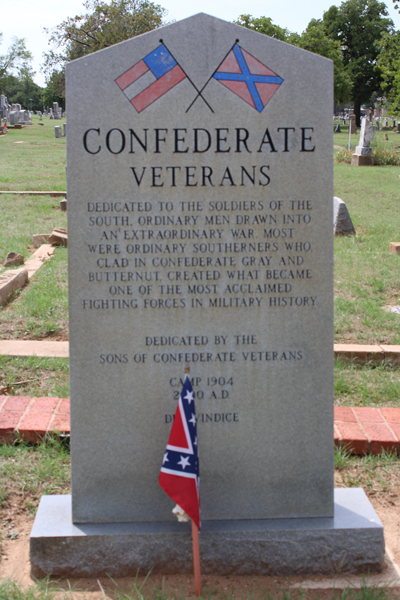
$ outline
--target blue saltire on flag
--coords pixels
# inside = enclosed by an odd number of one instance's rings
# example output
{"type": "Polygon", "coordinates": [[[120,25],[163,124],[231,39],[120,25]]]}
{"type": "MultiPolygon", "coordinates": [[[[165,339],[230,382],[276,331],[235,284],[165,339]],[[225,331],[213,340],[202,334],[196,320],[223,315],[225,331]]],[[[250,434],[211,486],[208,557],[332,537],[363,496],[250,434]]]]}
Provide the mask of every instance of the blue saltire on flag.
{"type": "Polygon", "coordinates": [[[182,391],[178,400],[178,404],[163,460],[162,466],[159,478],[159,483],[162,488],[187,514],[196,524],[200,529],[199,468],[196,416],[193,390],[188,375],[186,375],[182,391]]]}
{"type": "Polygon", "coordinates": [[[227,56],[214,73],[213,78],[229,89],[247,103],[259,112],[261,112],[283,82],[283,79],[237,44],[235,44],[227,56]]]}

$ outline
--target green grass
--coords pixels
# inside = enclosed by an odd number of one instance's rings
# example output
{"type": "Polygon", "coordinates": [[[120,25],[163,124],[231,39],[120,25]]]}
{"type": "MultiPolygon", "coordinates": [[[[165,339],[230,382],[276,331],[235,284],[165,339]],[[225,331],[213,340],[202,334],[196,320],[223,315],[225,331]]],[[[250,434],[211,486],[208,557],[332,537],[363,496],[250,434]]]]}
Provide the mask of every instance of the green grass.
{"type": "Polygon", "coordinates": [[[18,196],[5,194],[0,196],[0,262],[4,262],[7,253],[11,251],[20,253],[27,259],[35,250],[33,246],[32,235],[37,234],[51,233],[54,227],[67,227],[66,213],[61,211],[59,207],[60,198],[45,196],[18,196]]]}
{"type": "Polygon", "coordinates": [[[400,176],[400,168],[395,166],[354,167],[343,164],[335,164],[335,194],[345,202],[357,232],[357,236],[336,237],[334,249],[335,269],[335,341],[345,343],[374,344],[400,344],[400,317],[384,308],[400,304],[400,256],[388,252],[390,242],[400,240],[400,213],[399,208],[400,176]]]}
{"type": "Polygon", "coordinates": [[[41,443],[34,447],[21,442],[13,445],[6,444],[0,445],[0,480],[7,491],[3,496],[0,508],[4,508],[10,495],[13,494],[20,498],[23,509],[27,509],[34,515],[40,499],[43,494],[65,494],[70,492],[70,460],[68,448],[62,443],[56,439],[50,437],[41,443]]]}
{"type": "Polygon", "coordinates": [[[68,270],[67,261],[67,250],[61,247],[56,249],[55,254],[51,259],[47,260],[25,287],[17,293],[16,298],[6,307],[0,309],[0,339],[40,339],[67,335],[68,325],[68,308],[67,285],[68,270]]]}
{"type": "Polygon", "coordinates": [[[345,450],[335,449],[335,466],[338,472],[335,476],[335,484],[347,487],[361,487],[365,490],[373,492],[389,492],[392,488],[394,484],[398,485],[400,477],[399,469],[400,463],[400,459],[397,454],[383,451],[381,455],[374,455],[370,454],[363,456],[359,456],[349,455],[345,450]]]}
{"type": "Polygon", "coordinates": [[[69,360],[65,358],[10,357],[0,355],[0,394],[6,394],[10,396],[53,397],[64,398],[69,396],[69,360]]]}
{"type": "Polygon", "coordinates": [[[400,369],[389,365],[382,365],[375,367],[372,365],[357,365],[345,363],[338,360],[335,361],[334,382],[335,405],[346,406],[373,406],[378,407],[389,406],[400,407],[400,369]]]}
{"type": "Polygon", "coordinates": [[[66,190],[65,156],[66,146],[66,138],[55,139],[54,130],[55,124],[62,127],[65,120],[51,120],[45,117],[43,119],[43,126],[38,125],[39,121],[39,116],[32,116],[33,126],[26,126],[22,129],[10,129],[7,135],[0,136],[1,169],[0,176],[0,191],[62,191],[66,190]]]}

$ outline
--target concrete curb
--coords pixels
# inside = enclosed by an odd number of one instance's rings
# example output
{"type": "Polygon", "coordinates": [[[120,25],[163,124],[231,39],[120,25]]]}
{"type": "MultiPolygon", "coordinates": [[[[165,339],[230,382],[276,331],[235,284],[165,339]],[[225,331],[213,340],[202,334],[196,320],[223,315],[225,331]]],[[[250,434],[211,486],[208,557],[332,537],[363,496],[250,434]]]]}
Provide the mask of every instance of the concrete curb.
{"type": "MultiPolygon", "coordinates": [[[[334,344],[334,354],[335,358],[340,358],[345,362],[352,362],[356,364],[362,364],[369,363],[376,365],[385,363],[395,365],[400,365],[400,345],[367,345],[345,344],[334,344]]],[[[54,357],[67,358],[69,355],[69,341],[54,341],[46,340],[42,341],[22,340],[0,340],[0,355],[16,356],[27,356],[54,357]]]]}
{"type": "Polygon", "coordinates": [[[7,195],[5,194],[13,195],[32,195],[37,196],[44,195],[56,197],[64,196],[65,197],[67,193],[66,191],[0,191],[0,195],[7,195]]]}

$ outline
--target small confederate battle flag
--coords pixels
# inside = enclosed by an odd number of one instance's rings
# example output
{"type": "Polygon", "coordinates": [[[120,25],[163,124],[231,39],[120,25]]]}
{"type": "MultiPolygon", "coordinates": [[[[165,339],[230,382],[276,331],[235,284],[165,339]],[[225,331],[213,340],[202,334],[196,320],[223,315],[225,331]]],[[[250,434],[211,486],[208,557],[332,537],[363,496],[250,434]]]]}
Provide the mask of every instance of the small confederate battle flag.
{"type": "Polygon", "coordinates": [[[192,387],[188,375],[186,375],[184,385],[180,397],[165,453],[159,479],[159,483],[162,488],[187,514],[196,524],[200,528],[199,472],[196,418],[195,407],[192,387]]]}

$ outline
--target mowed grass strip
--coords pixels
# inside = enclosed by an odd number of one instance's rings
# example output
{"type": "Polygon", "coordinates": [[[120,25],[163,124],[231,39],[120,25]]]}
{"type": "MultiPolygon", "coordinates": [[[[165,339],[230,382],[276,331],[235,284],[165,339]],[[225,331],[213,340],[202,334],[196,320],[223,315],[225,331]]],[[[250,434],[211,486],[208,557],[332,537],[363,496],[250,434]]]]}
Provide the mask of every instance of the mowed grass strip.
{"type": "Polygon", "coordinates": [[[11,396],[48,397],[64,398],[69,397],[69,360],[65,358],[18,357],[0,356],[0,394],[11,396]]]}
{"type": "Polygon", "coordinates": [[[393,367],[389,365],[383,365],[375,367],[370,365],[358,365],[342,363],[339,359],[335,361],[334,382],[335,406],[373,406],[378,408],[387,406],[400,407],[400,371],[398,367],[393,367]]]}
{"type": "Polygon", "coordinates": [[[399,207],[400,185],[400,168],[395,166],[356,167],[345,164],[335,164],[335,194],[345,202],[357,232],[357,236],[336,237],[334,249],[335,269],[335,341],[339,343],[374,344],[400,344],[400,315],[390,312],[390,308],[400,304],[400,256],[389,252],[389,243],[395,241],[400,241],[400,214],[399,207]]]}
{"type": "Polygon", "coordinates": [[[20,129],[10,129],[7,135],[0,136],[1,169],[0,176],[0,191],[66,191],[66,174],[65,170],[66,162],[66,138],[55,139],[54,126],[61,126],[62,131],[64,120],[51,120],[47,117],[43,117],[43,126],[38,125],[39,121],[39,116],[32,116],[33,124],[20,129]]]}
{"type": "Polygon", "coordinates": [[[67,219],[66,212],[61,212],[59,205],[60,199],[48,196],[15,195],[6,194],[0,196],[0,263],[3,263],[8,252],[16,252],[23,255],[25,259],[29,258],[35,250],[32,239],[33,234],[50,234],[55,227],[67,227],[67,219]]]}
{"type": "Polygon", "coordinates": [[[48,260],[43,265],[31,279],[25,287],[17,292],[14,299],[6,306],[0,309],[0,339],[39,339],[50,338],[56,340],[63,340],[68,339],[68,304],[67,283],[68,275],[67,248],[55,248],[55,254],[48,260]]]}

